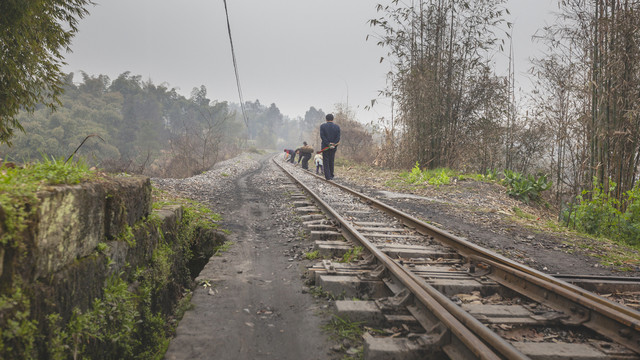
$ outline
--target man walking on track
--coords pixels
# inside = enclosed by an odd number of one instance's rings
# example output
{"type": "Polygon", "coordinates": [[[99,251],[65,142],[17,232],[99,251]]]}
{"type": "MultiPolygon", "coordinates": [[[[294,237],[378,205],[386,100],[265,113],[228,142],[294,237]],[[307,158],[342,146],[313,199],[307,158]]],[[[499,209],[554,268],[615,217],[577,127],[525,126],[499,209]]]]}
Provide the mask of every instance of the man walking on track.
{"type": "Polygon", "coordinates": [[[334,177],[334,163],[335,155],[340,138],[340,128],[337,124],[333,123],[334,117],[331,113],[326,116],[326,122],[320,126],[321,148],[322,146],[324,174],[326,180],[332,180],[334,177]]]}

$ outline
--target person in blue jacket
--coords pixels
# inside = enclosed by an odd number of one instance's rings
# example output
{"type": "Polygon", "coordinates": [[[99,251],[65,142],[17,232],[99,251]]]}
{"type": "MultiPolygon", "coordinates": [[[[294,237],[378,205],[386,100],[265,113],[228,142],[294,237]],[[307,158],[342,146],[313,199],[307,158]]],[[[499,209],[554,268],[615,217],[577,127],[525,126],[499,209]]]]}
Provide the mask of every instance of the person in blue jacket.
{"type": "Polygon", "coordinates": [[[334,118],[333,114],[326,114],[326,122],[320,126],[321,147],[323,152],[323,164],[325,179],[331,181],[334,177],[334,163],[335,155],[340,138],[340,127],[333,122],[334,118]]]}

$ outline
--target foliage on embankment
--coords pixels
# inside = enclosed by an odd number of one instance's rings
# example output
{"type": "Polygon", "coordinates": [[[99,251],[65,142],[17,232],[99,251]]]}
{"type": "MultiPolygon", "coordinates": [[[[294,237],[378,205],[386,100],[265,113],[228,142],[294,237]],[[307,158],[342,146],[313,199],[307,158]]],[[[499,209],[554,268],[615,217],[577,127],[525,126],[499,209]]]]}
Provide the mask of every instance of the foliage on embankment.
{"type": "Polygon", "coordinates": [[[603,236],[615,240],[625,242],[631,245],[640,246],[640,186],[636,185],[632,190],[626,192],[622,202],[619,202],[614,194],[615,190],[615,183],[610,182],[609,191],[604,191],[601,186],[596,182],[592,191],[584,191],[576,199],[577,204],[562,213],[566,225],[592,235],[603,236]]]}

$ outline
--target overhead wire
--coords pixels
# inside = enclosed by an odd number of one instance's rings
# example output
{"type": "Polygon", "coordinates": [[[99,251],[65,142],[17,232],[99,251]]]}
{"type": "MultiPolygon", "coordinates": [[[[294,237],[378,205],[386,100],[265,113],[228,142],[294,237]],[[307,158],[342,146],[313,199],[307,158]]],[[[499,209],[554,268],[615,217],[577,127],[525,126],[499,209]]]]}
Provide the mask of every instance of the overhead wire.
{"type": "Polygon", "coordinates": [[[237,63],[232,37],[230,24],[227,4],[226,0],[222,0],[224,4],[226,17],[231,50],[232,57],[236,80],[241,109],[241,110],[246,127],[249,128],[248,119],[245,108],[245,104],[243,98],[237,63]]]}

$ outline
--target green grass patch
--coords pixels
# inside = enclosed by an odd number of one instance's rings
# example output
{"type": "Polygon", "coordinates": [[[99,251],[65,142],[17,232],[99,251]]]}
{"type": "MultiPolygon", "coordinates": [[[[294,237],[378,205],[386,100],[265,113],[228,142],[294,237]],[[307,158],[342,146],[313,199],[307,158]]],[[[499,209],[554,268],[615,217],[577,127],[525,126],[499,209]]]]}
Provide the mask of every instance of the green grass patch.
{"type": "Polygon", "coordinates": [[[265,150],[257,149],[256,147],[252,146],[247,150],[249,153],[260,154],[265,154],[266,152],[265,150]]]}
{"type": "Polygon", "coordinates": [[[324,326],[324,330],[325,330],[331,333],[334,340],[348,340],[353,342],[357,342],[362,341],[362,335],[364,334],[363,323],[361,322],[353,322],[347,319],[344,319],[336,315],[334,315],[330,323],[324,326]]]}
{"type": "Polygon", "coordinates": [[[513,210],[516,217],[527,220],[536,220],[537,218],[537,216],[530,214],[524,211],[518,207],[513,207],[512,211],[513,210]]]}
{"type": "Polygon", "coordinates": [[[332,301],[345,299],[345,296],[344,291],[341,295],[336,296],[329,292],[324,290],[321,286],[311,286],[309,289],[309,293],[314,297],[316,298],[330,300],[332,301]]]}
{"type": "Polygon", "coordinates": [[[340,261],[342,263],[349,263],[357,261],[360,259],[362,254],[364,250],[364,248],[359,246],[357,246],[351,249],[350,249],[345,253],[340,261]]]}
{"type": "Polygon", "coordinates": [[[576,237],[563,243],[570,247],[568,253],[574,253],[572,248],[576,248],[588,255],[600,259],[600,264],[612,267],[621,272],[629,271],[633,271],[640,267],[640,246],[624,244],[601,237],[586,236],[582,235],[582,237],[576,237]]]}
{"type": "Polygon", "coordinates": [[[365,331],[362,322],[353,322],[347,319],[344,319],[334,314],[332,320],[327,324],[322,329],[331,335],[329,336],[335,341],[342,344],[340,349],[348,353],[342,359],[363,359],[364,351],[364,345],[362,336],[365,331]],[[345,348],[344,343],[346,342],[350,344],[350,348],[345,348]]]}
{"type": "Polygon", "coordinates": [[[474,173],[470,173],[456,174],[457,178],[461,181],[470,180],[482,182],[495,182],[499,180],[499,174],[497,170],[493,169],[488,169],[485,174],[474,173]]]}
{"type": "Polygon", "coordinates": [[[410,171],[401,172],[398,176],[398,179],[392,180],[387,182],[387,186],[394,187],[398,187],[402,183],[412,185],[418,185],[425,186],[429,185],[438,187],[442,185],[450,185],[456,180],[470,180],[488,182],[496,181],[498,176],[496,170],[490,170],[485,174],[473,174],[475,173],[464,174],[450,168],[422,169],[417,161],[415,165],[410,171]]]}
{"type": "Polygon", "coordinates": [[[634,270],[633,266],[640,267],[640,246],[614,240],[601,236],[590,235],[582,231],[573,230],[554,220],[536,221],[540,220],[534,215],[528,213],[517,207],[513,207],[514,214],[510,219],[534,231],[539,232],[553,233],[566,239],[563,243],[562,249],[568,253],[579,252],[588,256],[600,259],[598,262],[604,266],[611,266],[617,271],[630,271],[634,270]]]}
{"type": "Polygon", "coordinates": [[[220,256],[223,254],[221,253],[227,252],[231,249],[230,248],[234,243],[231,241],[225,241],[224,243],[214,249],[214,255],[216,256],[220,256]]]}
{"type": "Polygon", "coordinates": [[[315,260],[320,258],[320,255],[318,250],[316,250],[314,251],[305,253],[304,256],[307,260],[315,260]]]}
{"type": "Polygon", "coordinates": [[[189,223],[191,228],[214,229],[228,234],[231,233],[227,230],[219,228],[219,224],[223,219],[221,215],[216,213],[205,205],[195,201],[177,197],[155,187],[152,187],[152,194],[154,199],[153,206],[154,209],[160,209],[165,206],[170,205],[180,205],[184,208],[183,218],[183,222],[189,223]]]}
{"type": "MultiPolygon", "coordinates": [[[[352,167],[361,166],[360,164],[344,157],[340,156],[336,156],[334,163],[335,166],[346,167],[352,167]]],[[[340,153],[339,151],[338,154],[340,153]]]]}
{"type": "Polygon", "coordinates": [[[566,228],[564,228],[557,222],[552,220],[548,220],[544,222],[543,227],[548,230],[554,232],[562,232],[566,230],[566,228]]]}

